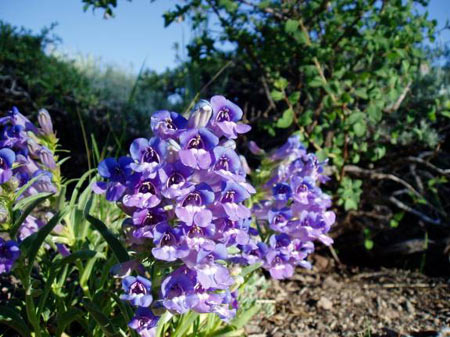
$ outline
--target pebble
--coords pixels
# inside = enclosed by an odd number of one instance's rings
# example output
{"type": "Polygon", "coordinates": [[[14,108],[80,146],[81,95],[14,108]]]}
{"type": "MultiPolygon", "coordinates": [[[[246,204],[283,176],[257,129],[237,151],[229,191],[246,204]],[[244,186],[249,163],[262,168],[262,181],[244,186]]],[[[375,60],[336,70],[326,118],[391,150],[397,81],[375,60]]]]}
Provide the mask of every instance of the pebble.
{"type": "Polygon", "coordinates": [[[333,306],[333,303],[327,298],[323,296],[319,299],[317,305],[325,310],[331,310],[333,306]]]}

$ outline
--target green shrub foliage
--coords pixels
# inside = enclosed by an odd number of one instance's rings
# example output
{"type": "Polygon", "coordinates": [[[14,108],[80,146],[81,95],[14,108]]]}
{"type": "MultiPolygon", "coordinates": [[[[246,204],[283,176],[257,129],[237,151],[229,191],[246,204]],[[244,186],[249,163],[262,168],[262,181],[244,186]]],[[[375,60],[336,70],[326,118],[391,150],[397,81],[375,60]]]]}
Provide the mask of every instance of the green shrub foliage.
{"type": "MultiPolygon", "coordinates": [[[[247,119],[256,127],[251,136],[267,147],[282,143],[291,132],[296,132],[323,158],[331,158],[336,184],[334,190],[339,203],[345,211],[389,209],[383,222],[387,227],[399,210],[429,224],[444,224],[449,207],[443,201],[448,172],[439,168],[449,166],[448,153],[444,152],[449,117],[448,66],[432,66],[436,56],[448,56],[447,52],[438,51],[425,47],[435,39],[436,21],[428,19],[425,9],[429,1],[325,0],[300,1],[210,0],[187,0],[164,14],[166,25],[175,24],[180,20],[189,20],[196,37],[188,44],[189,66],[221,72],[227,67],[219,79],[203,91],[218,92],[216,82],[245,109],[247,119]]],[[[112,1],[85,0],[86,8],[104,8],[110,15],[117,4],[112,1]]],[[[203,84],[210,80],[210,75],[203,75],[203,84]]]]}

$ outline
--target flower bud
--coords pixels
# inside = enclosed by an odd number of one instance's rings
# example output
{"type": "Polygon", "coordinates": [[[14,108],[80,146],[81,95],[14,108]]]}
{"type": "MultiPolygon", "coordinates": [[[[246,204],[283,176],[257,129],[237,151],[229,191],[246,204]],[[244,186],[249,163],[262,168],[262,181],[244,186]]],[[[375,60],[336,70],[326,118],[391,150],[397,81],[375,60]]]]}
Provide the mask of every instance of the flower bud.
{"type": "Polygon", "coordinates": [[[179,144],[175,141],[171,139],[168,140],[167,150],[167,154],[166,159],[168,163],[175,162],[178,158],[178,152],[181,148],[179,144]]]}
{"type": "Polygon", "coordinates": [[[252,154],[257,155],[261,155],[265,154],[265,151],[258,146],[255,141],[249,141],[248,146],[249,149],[252,154]]]}
{"type": "Polygon", "coordinates": [[[205,127],[208,123],[212,115],[212,107],[208,101],[204,100],[200,100],[194,107],[191,111],[188,122],[188,127],[191,128],[200,128],[205,127]]]}
{"type": "Polygon", "coordinates": [[[56,165],[52,152],[48,149],[44,147],[41,148],[39,155],[40,159],[45,166],[51,170],[56,169],[56,165]]]}
{"type": "Polygon", "coordinates": [[[40,109],[38,113],[38,121],[40,126],[42,130],[45,135],[52,135],[54,134],[52,121],[50,115],[46,109],[40,109]]]}
{"type": "Polygon", "coordinates": [[[246,174],[251,174],[251,170],[246,159],[243,155],[239,155],[239,158],[241,162],[242,168],[246,174]]]}
{"type": "Polygon", "coordinates": [[[231,139],[228,139],[226,140],[220,144],[222,146],[226,148],[228,148],[234,150],[236,149],[236,143],[235,141],[231,139]]]}
{"type": "Polygon", "coordinates": [[[27,146],[29,151],[29,155],[34,159],[35,159],[39,158],[40,150],[41,152],[41,147],[34,139],[30,137],[27,142],[27,146]]]}

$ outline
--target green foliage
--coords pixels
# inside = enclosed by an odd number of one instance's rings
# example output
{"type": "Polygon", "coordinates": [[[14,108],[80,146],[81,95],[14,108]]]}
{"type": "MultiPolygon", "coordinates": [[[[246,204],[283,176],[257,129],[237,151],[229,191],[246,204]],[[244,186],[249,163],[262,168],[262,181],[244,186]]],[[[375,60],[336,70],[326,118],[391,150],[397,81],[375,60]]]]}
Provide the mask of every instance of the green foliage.
{"type": "Polygon", "coordinates": [[[337,192],[339,196],[338,205],[343,205],[346,211],[354,209],[353,210],[357,209],[362,191],[361,187],[363,182],[360,180],[353,180],[348,177],[343,177],[342,183],[337,192]]]}

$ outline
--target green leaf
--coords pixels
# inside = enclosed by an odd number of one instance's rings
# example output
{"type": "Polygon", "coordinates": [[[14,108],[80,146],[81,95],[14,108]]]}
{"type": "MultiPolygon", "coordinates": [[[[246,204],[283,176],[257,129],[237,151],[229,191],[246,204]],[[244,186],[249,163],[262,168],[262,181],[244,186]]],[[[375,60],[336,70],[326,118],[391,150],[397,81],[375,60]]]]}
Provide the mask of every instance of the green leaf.
{"type": "Polygon", "coordinates": [[[366,250],[372,250],[374,246],[374,242],[370,239],[366,239],[364,242],[364,247],[365,245],[366,250]]]}
{"type": "Polygon", "coordinates": [[[14,330],[24,337],[28,337],[32,335],[28,327],[25,323],[25,320],[21,316],[19,312],[15,310],[12,306],[0,306],[0,323],[6,325],[10,328],[14,330]]]}
{"type": "Polygon", "coordinates": [[[80,190],[87,178],[88,179],[89,178],[91,174],[95,172],[98,169],[91,169],[84,173],[78,181],[75,187],[71,197],[70,204],[71,209],[73,209],[75,205],[77,199],[80,192],[80,190]]]}
{"type": "Polygon", "coordinates": [[[377,123],[375,122],[379,122],[382,118],[382,110],[374,104],[372,104],[367,107],[367,113],[371,121],[377,123]]]}
{"type": "Polygon", "coordinates": [[[260,9],[264,9],[270,6],[270,0],[265,0],[261,1],[258,5],[258,6],[260,9]]]}
{"type": "Polygon", "coordinates": [[[292,109],[288,109],[283,112],[282,118],[278,119],[276,126],[279,128],[287,128],[292,125],[294,117],[294,113],[292,109]]]}
{"type": "Polygon", "coordinates": [[[186,336],[186,332],[190,329],[194,321],[198,318],[199,314],[193,311],[188,311],[187,313],[183,315],[181,320],[179,324],[171,336],[174,337],[182,337],[186,336]]]}
{"type": "Polygon", "coordinates": [[[85,321],[83,317],[84,313],[80,310],[76,308],[73,307],[71,308],[61,314],[58,314],[56,320],[57,324],[56,335],[57,337],[61,336],[64,331],[72,322],[76,321],[80,321],[80,324],[85,330],[85,332],[89,332],[86,329],[88,326],[87,322],[83,322],[85,321]]]}
{"type": "Polygon", "coordinates": [[[291,104],[295,104],[298,103],[298,102],[300,98],[300,92],[298,91],[294,92],[288,97],[290,98],[288,98],[291,104]]]}
{"type": "Polygon", "coordinates": [[[308,40],[307,39],[305,33],[302,31],[298,30],[293,33],[293,35],[295,40],[300,44],[306,44],[308,40]]]}
{"type": "Polygon", "coordinates": [[[105,336],[112,337],[119,337],[122,335],[121,334],[117,332],[110,319],[92,302],[88,300],[84,300],[86,301],[83,301],[84,306],[98,324],[105,335],[105,336]]]}
{"type": "Polygon", "coordinates": [[[322,87],[324,84],[323,80],[318,76],[314,78],[309,82],[308,81],[308,85],[313,88],[322,87]]]}
{"type": "Polygon", "coordinates": [[[359,97],[364,99],[368,99],[367,90],[364,88],[360,88],[355,90],[355,95],[359,97]]]}
{"type": "Polygon", "coordinates": [[[106,241],[116,257],[119,262],[122,263],[130,260],[130,258],[127,251],[116,237],[111,233],[103,222],[96,218],[95,218],[88,214],[85,214],[86,218],[103,237],[106,241]]]}
{"type": "Polygon", "coordinates": [[[18,210],[23,209],[23,210],[19,217],[15,221],[10,231],[10,235],[12,238],[16,237],[17,232],[20,226],[25,220],[30,213],[41,203],[54,194],[50,193],[39,193],[39,194],[31,196],[27,198],[23,199],[15,205],[14,209],[18,210]]]}
{"type": "Polygon", "coordinates": [[[299,21],[297,20],[292,19],[288,19],[285,24],[285,32],[288,33],[293,33],[298,30],[299,25],[299,21]]]}
{"type": "Polygon", "coordinates": [[[247,266],[243,268],[239,275],[242,277],[244,277],[251,273],[260,268],[262,264],[260,263],[254,263],[254,264],[247,266]]]}
{"type": "Polygon", "coordinates": [[[252,306],[244,312],[240,312],[237,316],[232,322],[231,324],[238,329],[242,328],[249,322],[251,318],[257,314],[261,309],[260,305],[256,304],[252,306]]]}
{"type": "Polygon", "coordinates": [[[276,101],[282,100],[284,97],[284,93],[280,91],[274,90],[271,93],[271,97],[276,101]]]}
{"type": "Polygon", "coordinates": [[[30,180],[18,190],[15,193],[15,200],[19,200],[17,199],[31,186],[39,179],[45,174],[40,174],[30,180]]]}
{"type": "Polygon", "coordinates": [[[68,211],[68,208],[66,208],[61,211],[57,212],[44,227],[43,227],[35,234],[34,238],[31,243],[29,248],[26,253],[26,255],[28,258],[28,274],[30,276],[33,265],[35,259],[40,248],[44,242],[46,238],[57,224],[61,221],[68,211]]]}
{"type": "Polygon", "coordinates": [[[278,78],[274,83],[274,85],[277,89],[281,90],[284,90],[288,85],[289,84],[287,80],[286,79],[281,77],[282,78],[278,78]]]}
{"type": "Polygon", "coordinates": [[[356,201],[353,199],[349,198],[345,200],[344,204],[344,208],[346,211],[353,210],[357,210],[358,206],[356,201]]]}
{"type": "Polygon", "coordinates": [[[363,122],[358,122],[353,125],[353,129],[355,133],[355,135],[359,136],[359,137],[363,136],[366,132],[367,128],[366,129],[366,124],[363,122]]]}
{"type": "Polygon", "coordinates": [[[445,111],[441,111],[440,114],[445,117],[450,118],[450,111],[444,110],[445,111]]]}
{"type": "Polygon", "coordinates": [[[98,254],[100,254],[96,252],[91,250],[81,250],[83,251],[78,251],[67,256],[62,258],[63,259],[54,260],[50,270],[49,275],[45,283],[44,293],[40,296],[38,308],[38,316],[44,309],[44,307],[52,286],[53,282],[55,279],[58,272],[66,265],[74,263],[77,260],[92,258],[98,254]]]}

